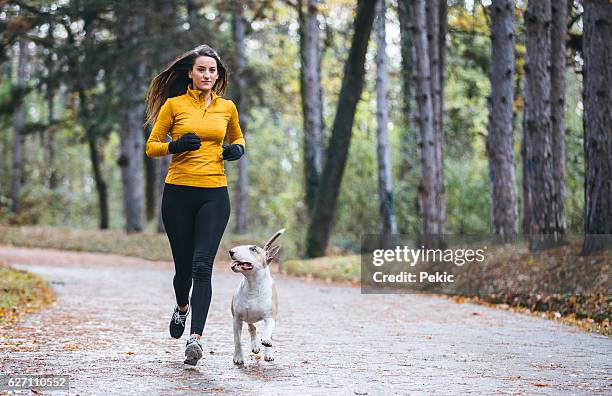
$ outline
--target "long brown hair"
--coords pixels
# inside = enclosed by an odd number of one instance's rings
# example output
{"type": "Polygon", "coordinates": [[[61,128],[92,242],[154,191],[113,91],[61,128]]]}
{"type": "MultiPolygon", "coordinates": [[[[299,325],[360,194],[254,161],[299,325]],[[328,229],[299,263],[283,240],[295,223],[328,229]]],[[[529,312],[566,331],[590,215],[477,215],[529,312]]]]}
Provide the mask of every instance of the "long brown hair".
{"type": "Polygon", "coordinates": [[[145,125],[154,123],[162,106],[168,98],[178,96],[187,92],[187,86],[191,81],[188,75],[188,71],[192,69],[196,59],[200,56],[209,56],[216,60],[219,77],[212,88],[219,96],[224,94],[228,84],[228,76],[227,67],[213,48],[204,44],[182,54],[169,63],[167,67],[152,80],[147,91],[145,100],[146,104],[146,118],[145,125]]]}

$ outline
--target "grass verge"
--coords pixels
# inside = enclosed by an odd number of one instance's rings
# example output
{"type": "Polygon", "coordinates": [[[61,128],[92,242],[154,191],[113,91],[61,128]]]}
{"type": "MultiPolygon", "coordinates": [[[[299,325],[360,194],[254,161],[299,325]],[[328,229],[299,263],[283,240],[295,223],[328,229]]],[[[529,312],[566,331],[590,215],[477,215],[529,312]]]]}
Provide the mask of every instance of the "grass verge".
{"type": "Polygon", "coordinates": [[[19,318],[24,314],[34,312],[51,303],[56,300],[55,294],[50,289],[43,278],[30,272],[16,269],[6,265],[0,262],[0,325],[4,325],[14,321],[19,318]]]}
{"type": "Polygon", "coordinates": [[[169,243],[165,234],[141,233],[127,234],[123,231],[111,230],[90,230],[32,226],[22,227],[0,226],[0,243],[22,247],[51,248],[76,251],[108,253],[139,257],[151,260],[167,261],[172,260],[169,243]]]}
{"type": "MultiPolygon", "coordinates": [[[[27,226],[17,227],[0,225],[0,244],[12,245],[22,247],[45,248],[90,252],[109,253],[143,258],[155,261],[172,261],[172,256],[170,246],[167,236],[163,233],[142,232],[127,234],[121,230],[74,229],[66,228],[27,226]]],[[[232,246],[256,243],[261,247],[274,232],[265,235],[260,232],[253,232],[242,235],[236,235],[226,232],[221,241],[218,253],[228,259],[227,252],[232,246]]],[[[278,243],[282,246],[282,256],[287,257],[295,255],[296,247],[290,237],[282,236],[278,243]]]]}

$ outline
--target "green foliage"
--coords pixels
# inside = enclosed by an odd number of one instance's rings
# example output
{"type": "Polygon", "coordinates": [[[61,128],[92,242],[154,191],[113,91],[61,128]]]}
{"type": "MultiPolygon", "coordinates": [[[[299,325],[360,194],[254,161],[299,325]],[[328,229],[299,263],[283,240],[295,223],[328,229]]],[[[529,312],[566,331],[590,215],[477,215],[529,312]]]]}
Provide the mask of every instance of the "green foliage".
{"type": "MultiPolygon", "coordinates": [[[[55,35],[52,43],[39,39],[29,61],[32,67],[29,79],[32,87],[44,87],[27,92],[26,123],[42,128],[25,137],[22,199],[23,213],[17,217],[9,215],[12,137],[12,117],[0,115],[0,222],[91,228],[98,225],[98,201],[85,133],[88,127],[96,135],[101,156],[101,172],[108,186],[111,230],[124,227],[120,171],[117,165],[121,127],[116,96],[123,89],[118,72],[134,65],[120,65],[125,60],[116,40],[115,2],[65,1],[55,10],[55,35]],[[62,121],[52,128],[44,129],[48,119],[45,86],[50,80],[61,83],[62,90],[56,92],[55,119],[62,121]],[[55,134],[56,160],[49,164],[45,143],[49,133],[55,134]],[[60,181],[55,189],[49,188],[52,170],[60,181]],[[82,22],[88,21],[89,36],[82,22]]],[[[269,8],[245,7],[245,16],[250,22],[246,43],[247,63],[247,92],[240,93],[230,84],[230,99],[244,93],[251,110],[240,116],[247,145],[249,214],[248,223],[254,238],[270,234],[284,226],[292,234],[290,251],[297,256],[302,252],[308,221],[303,193],[303,139],[299,71],[299,39],[296,10],[285,2],[272,2],[269,8]]],[[[487,131],[490,50],[489,21],[479,4],[470,10],[460,1],[450,3],[448,44],[445,60],[445,111],[444,166],[448,233],[484,233],[489,231],[489,206],[488,165],[484,144],[487,131]]],[[[369,43],[364,90],[356,112],[351,145],[337,204],[331,241],[334,249],[358,250],[362,234],[379,232],[380,222],[377,187],[374,42],[369,43]]],[[[401,85],[396,13],[391,8],[388,17],[390,140],[395,208],[400,233],[417,234],[420,222],[416,203],[419,179],[419,160],[415,127],[403,125],[401,85]],[[400,173],[400,158],[406,149],[412,168],[405,174],[400,173]],[[408,132],[408,145],[400,138],[408,132]]],[[[200,41],[213,43],[228,64],[232,77],[237,69],[232,39],[231,10],[223,1],[195,2],[197,26],[179,23],[175,35],[168,38],[156,23],[168,23],[158,14],[160,2],[153,2],[155,7],[138,9],[146,14],[149,25],[138,49],[149,81],[174,56],[200,41]]],[[[332,126],[351,35],[353,3],[342,0],[321,3],[323,35],[322,81],[324,134],[327,142],[332,126]]],[[[581,79],[571,68],[567,73],[566,208],[569,230],[582,230],[584,164],[582,142],[581,79]]],[[[11,63],[0,64],[0,102],[9,102],[15,71],[11,63]]],[[[520,200],[520,97],[518,99],[514,134],[518,196],[520,200]]],[[[44,36],[51,14],[37,18],[32,31],[44,36]]],[[[177,22],[189,20],[184,2],[175,2],[173,8],[177,22]]],[[[517,18],[517,64],[522,63],[522,31],[517,18]]],[[[231,190],[237,178],[235,163],[225,163],[231,190]]],[[[142,98],[144,92],[134,91],[134,98],[142,98]]]]}
{"type": "Polygon", "coordinates": [[[486,159],[480,158],[473,154],[471,158],[466,158],[462,161],[452,161],[452,166],[445,165],[445,188],[447,204],[447,219],[446,230],[448,234],[485,234],[489,232],[489,211],[490,193],[488,189],[488,163],[486,159]]]}
{"type": "MultiPolygon", "coordinates": [[[[247,145],[247,153],[245,159],[248,163],[249,175],[248,199],[249,203],[249,224],[251,228],[261,230],[266,234],[271,234],[281,228],[296,231],[300,230],[305,220],[305,205],[302,194],[302,162],[300,158],[298,147],[298,131],[294,125],[281,121],[272,127],[270,125],[271,114],[266,110],[252,113],[247,124],[249,133],[246,137],[247,145]],[[293,152],[297,155],[286,155],[293,152]]],[[[237,163],[226,162],[225,167],[230,184],[236,181],[237,175],[237,163]]]]}
{"type": "Polygon", "coordinates": [[[566,110],[565,114],[566,128],[566,135],[565,142],[566,146],[565,177],[565,189],[564,194],[567,225],[569,231],[579,233],[583,231],[584,210],[584,178],[585,166],[584,161],[583,130],[582,113],[581,87],[582,83],[580,75],[573,73],[568,73],[566,80],[566,110]]]}
{"type": "Polygon", "coordinates": [[[332,241],[337,245],[345,249],[352,251],[358,250],[361,242],[360,238],[362,234],[380,232],[379,219],[379,210],[377,186],[376,147],[376,120],[367,109],[371,107],[375,97],[375,91],[365,90],[363,94],[355,119],[348,159],[336,207],[336,224],[332,241]]]}

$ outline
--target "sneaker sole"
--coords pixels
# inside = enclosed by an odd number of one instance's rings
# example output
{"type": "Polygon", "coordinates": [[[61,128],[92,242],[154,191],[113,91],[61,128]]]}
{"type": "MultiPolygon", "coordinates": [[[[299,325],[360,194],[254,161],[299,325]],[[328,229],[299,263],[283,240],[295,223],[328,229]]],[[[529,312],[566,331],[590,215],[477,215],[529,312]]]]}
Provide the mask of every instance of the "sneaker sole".
{"type": "Polygon", "coordinates": [[[196,343],[193,343],[186,347],[185,353],[186,359],[184,360],[184,364],[190,366],[195,367],[198,361],[202,358],[203,354],[202,348],[201,350],[196,343]]]}

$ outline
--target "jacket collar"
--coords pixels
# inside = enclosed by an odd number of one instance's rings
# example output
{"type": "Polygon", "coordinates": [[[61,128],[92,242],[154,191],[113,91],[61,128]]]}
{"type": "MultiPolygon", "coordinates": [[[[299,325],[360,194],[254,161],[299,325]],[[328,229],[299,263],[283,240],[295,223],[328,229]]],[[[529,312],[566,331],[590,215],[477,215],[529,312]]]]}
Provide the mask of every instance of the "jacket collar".
{"type": "MultiPolygon", "coordinates": [[[[203,101],[204,99],[204,92],[200,90],[194,89],[192,89],[192,85],[190,82],[187,87],[187,94],[197,102],[203,101]]],[[[218,96],[214,90],[211,90],[211,104],[218,96]]]]}

